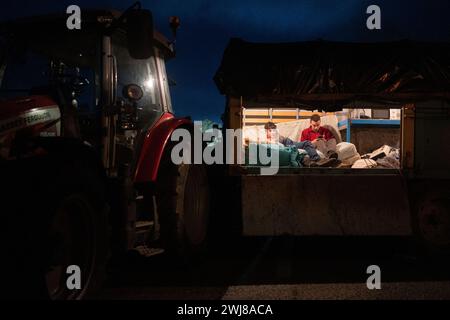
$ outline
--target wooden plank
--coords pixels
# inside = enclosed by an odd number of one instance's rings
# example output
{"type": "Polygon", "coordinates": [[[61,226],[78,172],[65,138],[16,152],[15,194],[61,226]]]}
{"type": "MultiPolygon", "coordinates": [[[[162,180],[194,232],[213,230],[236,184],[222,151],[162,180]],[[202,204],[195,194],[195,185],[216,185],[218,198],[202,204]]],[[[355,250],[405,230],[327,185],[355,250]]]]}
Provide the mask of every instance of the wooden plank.
{"type": "Polygon", "coordinates": [[[297,115],[298,114],[297,111],[283,111],[274,109],[272,113],[272,116],[287,116],[294,117],[294,119],[297,115]]]}
{"type": "Polygon", "coordinates": [[[228,114],[229,118],[228,120],[230,125],[229,126],[230,129],[237,129],[242,128],[242,113],[240,99],[230,97],[228,101],[228,109],[229,113],[228,114]]]}
{"type": "Polygon", "coordinates": [[[244,125],[248,123],[265,123],[269,121],[269,119],[267,118],[263,119],[259,118],[246,118],[244,124],[244,125]]]}
{"type": "MultiPolygon", "coordinates": [[[[243,110],[241,100],[236,98],[228,97],[227,103],[228,119],[229,127],[226,129],[233,129],[235,130],[243,128],[243,110]]],[[[234,146],[234,152],[233,163],[238,163],[238,149],[239,151],[243,141],[239,141],[238,142],[236,138],[233,144],[234,146]]]]}
{"type": "Polygon", "coordinates": [[[297,120],[310,118],[314,114],[318,114],[321,116],[331,115],[335,115],[337,113],[331,112],[319,112],[301,111],[295,110],[291,108],[291,110],[285,109],[274,108],[272,111],[272,120],[270,117],[270,109],[253,109],[253,110],[243,108],[243,126],[261,125],[266,123],[269,121],[276,123],[281,123],[297,121],[297,120]]]}
{"type": "Polygon", "coordinates": [[[320,116],[332,115],[336,114],[333,112],[315,112],[305,111],[301,111],[300,113],[299,111],[299,116],[304,117],[310,117],[314,114],[318,114],[320,116]]]}
{"type": "Polygon", "coordinates": [[[249,116],[269,116],[269,110],[260,110],[244,109],[244,113],[246,117],[249,116]]]}
{"type": "Polygon", "coordinates": [[[403,120],[401,124],[401,154],[402,152],[401,160],[401,165],[403,169],[414,169],[414,144],[415,136],[414,138],[415,118],[415,104],[406,104],[402,110],[402,116],[403,120]]]}
{"type": "MultiPolygon", "coordinates": [[[[293,111],[282,111],[274,109],[272,112],[272,117],[291,117],[295,118],[298,116],[305,117],[309,117],[313,115],[313,114],[317,114],[321,116],[331,115],[335,115],[337,113],[331,112],[317,112],[299,111],[301,112],[293,111]]],[[[268,110],[258,110],[244,109],[244,115],[247,117],[270,117],[270,111],[268,110]]]]}
{"type": "MultiPolygon", "coordinates": [[[[302,116],[310,116],[314,114],[318,114],[322,116],[329,115],[333,115],[337,113],[333,112],[321,112],[305,111],[301,111],[297,112],[296,110],[283,110],[273,109],[272,114],[274,116],[278,115],[283,116],[297,116],[297,114],[301,115],[302,116]]],[[[269,109],[265,110],[257,109],[248,109],[246,108],[244,112],[246,116],[267,116],[271,115],[269,109]]]]}
{"type": "MultiPolygon", "coordinates": [[[[247,126],[251,124],[264,124],[268,122],[269,120],[268,118],[264,119],[256,118],[246,118],[244,122],[244,125],[247,126]]],[[[277,118],[279,119],[272,119],[272,121],[270,122],[276,123],[280,123],[296,121],[296,119],[294,118],[281,119],[277,118]]]]}

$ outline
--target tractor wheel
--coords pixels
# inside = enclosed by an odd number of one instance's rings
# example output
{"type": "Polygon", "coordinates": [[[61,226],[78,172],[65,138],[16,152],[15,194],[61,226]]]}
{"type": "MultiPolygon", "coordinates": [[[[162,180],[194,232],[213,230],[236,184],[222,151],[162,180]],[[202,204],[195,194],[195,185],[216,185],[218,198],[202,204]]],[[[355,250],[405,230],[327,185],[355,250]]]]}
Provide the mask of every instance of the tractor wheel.
{"type": "Polygon", "coordinates": [[[160,225],[160,239],[163,247],[169,256],[177,258],[186,263],[190,263],[198,259],[205,250],[208,236],[209,214],[210,205],[209,200],[208,178],[205,165],[188,164],[174,165],[170,159],[170,148],[163,158],[158,176],[157,189],[157,209],[159,213],[160,225]]]}
{"type": "Polygon", "coordinates": [[[98,290],[104,279],[105,266],[107,257],[107,219],[106,210],[98,207],[82,192],[74,192],[66,196],[61,200],[50,224],[50,236],[53,240],[53,248],[50,261],[47,266],[45,281],[49,298],[56,300],[67,300],[87,298],[98,290]],[[76,278],[69,279],[70,275],[74,275],[78,270],[68,271],[69,266],[76,266],[80,271],[80,287],[74,289],[73,285],[77,282],[76,278]],[[68,288],[68,283],[73,286],[68,288]]]}
{"type": "Polygon", "coordinates": [[[109,232],[108,209],[106,198],[106,181],[101,167],[85,148],[74,147],[40,156],[24,158],[8,163],[1,169],[2,183],[8,187],[2,197],[6,214],[4,220],[2,243],[5,247],[4,254],[5,277],[3,293],[10,299],[79,299],[92,296],[102,282],[109,252],[108,239],[109,232]],[[77,289],[70,284],[77,284],[77,271],[67,267],[75,265],[79,266],[81,289],[77,289]]]}
{"type": "Polygon", "coordinates": [[[420,244],[421,248],[425,249],[426,253],[437,255],[447,254],[450,253],[450,195],[444,192],[427,192],[424,196],[420,197],[414,206],[413,227],[416,237],[420,244]]]}
{"type": "Polygon", "coordinates": [[[41,197],[47,199],[46,204],[40,208],[48,218],[43,236],[46,260],[42,262],[42,269],[47,295],[51,300],[72,300],[85,299],[93,296],[104,282],[106,265],[109,255],[109,235],[108,206],[106,202],[105,186],[98,172],[88,164],[84,164],[82,160],[78,163],[65,159],[59,159],[59,164],[55,164],[54,168],[55,174],[46,178],[47,182],[43,185],[41,197]],[[79,269],[80,288],[74,287],[77,283],[76,275],[78,270],[72,270],[70,266],[74,266],[79,269]],[[61,160],[65,161],[62,165],[61,160]]]}

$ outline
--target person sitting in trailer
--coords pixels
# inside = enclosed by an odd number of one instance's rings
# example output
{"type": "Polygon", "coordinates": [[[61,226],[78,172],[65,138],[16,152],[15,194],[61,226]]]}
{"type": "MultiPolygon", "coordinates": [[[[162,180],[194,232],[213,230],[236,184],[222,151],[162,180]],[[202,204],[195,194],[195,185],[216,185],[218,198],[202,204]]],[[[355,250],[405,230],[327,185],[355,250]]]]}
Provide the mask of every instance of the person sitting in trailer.
{"type": "Polygon", "coordinates": [[[320,157],[315,148],[310,141],[295,142],[289,138],[281,136],[278,133],[276,124],[272,122],[267,122],[264,126],[266,133],[266,142],[271,143],[278,144],[278,143],[288,147],[294,146],[298,149],[302,149],[306,151],[310,160],[313,162],[309,164],[313,164],[321,160],[320,157]]]}
{"type": "Polygon", "coordinates": [[[326,158],[337,159],[338,155],[336,152],[336,146],[337,142],[331,131],[321,125],[321,117],[317,114],[313,114],[310,119],[310,127],[302,131],[300,140],[301,142],[310,141],[315,147],[318,150],[324,154],[326,158]]]}

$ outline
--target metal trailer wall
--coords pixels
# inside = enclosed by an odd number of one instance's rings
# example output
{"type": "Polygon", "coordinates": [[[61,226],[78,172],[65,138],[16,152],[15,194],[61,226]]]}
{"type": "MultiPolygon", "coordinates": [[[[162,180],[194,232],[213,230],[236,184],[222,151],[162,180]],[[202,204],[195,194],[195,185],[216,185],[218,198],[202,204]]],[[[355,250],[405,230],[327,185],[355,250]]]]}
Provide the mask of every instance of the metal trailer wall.
{"type": "Polygon", "coordinates": [[[403,176],[395,170],[389,174],[379,174],[362,171],[354,172],[347,171],[336,174],[293,174],[269,176],[243,175],[241,179],[242,185],[242,204],[243,234],[247,236],[295,235],[300,236],[318,235],[387,236],[397,235],[402,236],[412,234],[407,189],[403,176]]]}
{"type": "MultiPolygon", "coordinates": [[[[401,133],[399,127],[385,126],[357,126],[351,128],[351,143],[355,144],[358,151],[361,155],[371,152],[386,144],[392,147],[400,148],[400,141],[401,133]]],[[[345,132],[340,133],[345,137],[345,132]]]]}
{"type": "Polygon", "coordinates": [[[436,100],[437,101],[420,102],[415,105],[415,156],[414,160],[415,164],[414,176],[418,178],[445,179],[450,179],[450,106],[449,102],[436,100]]]}

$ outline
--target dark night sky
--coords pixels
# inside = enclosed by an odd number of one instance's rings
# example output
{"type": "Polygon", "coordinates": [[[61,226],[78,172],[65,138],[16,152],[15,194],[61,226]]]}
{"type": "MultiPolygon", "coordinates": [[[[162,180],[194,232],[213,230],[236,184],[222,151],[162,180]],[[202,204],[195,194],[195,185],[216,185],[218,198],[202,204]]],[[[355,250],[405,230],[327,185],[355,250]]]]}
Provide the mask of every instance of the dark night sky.
{"type": "MultiPolygon", "coordinates": [[[[449,16],[450,0],[389,1],[343,0],[339,1],[323,0],[229,0],[225,1],[209,0],[142,0],[143,7],[153,11],[156,27],[169,37],[168,17],[172,15],[180,16],[181,22],[177,42],[178,57],[168,63],[169,76],[177,81],[177,86],[172,87],[173,104],[176,112],[179,116],[192,115],[195,120],[207,118],[218,121],[223,111],[225,100],[218,92],[212,79],[220,63],[223,51],[230,37],[239,37],[250,41],[273,42],[298,41],[319,39],[341,41],[374,41],[407,39],[437,41],[450,41],[450,21],[449,16]],[[380,5],[382,12],[382,30],[370,31],[366,29],[366,8],[372,4],[380,5]]],[[[14,17],[53,12],[64,12],[67,5],[76,4],[82,8],[101,7],[124,9],[134,1],[119,0],[61,0],[47,1],[17,0],[1,4],[0,19],[9,19],[14,17]]]]}

